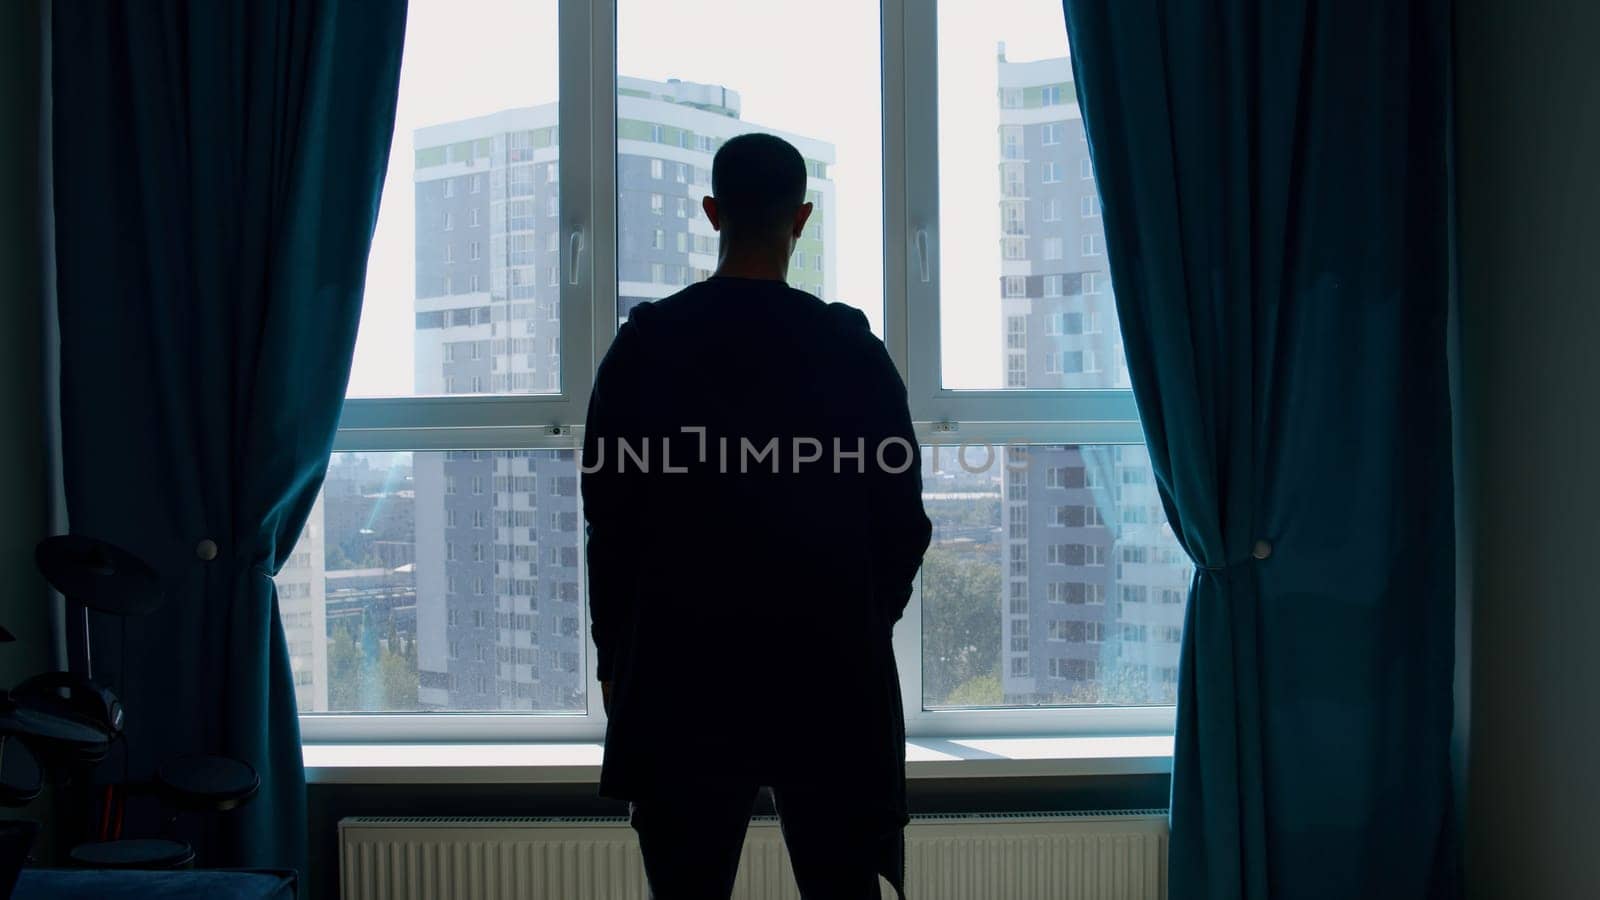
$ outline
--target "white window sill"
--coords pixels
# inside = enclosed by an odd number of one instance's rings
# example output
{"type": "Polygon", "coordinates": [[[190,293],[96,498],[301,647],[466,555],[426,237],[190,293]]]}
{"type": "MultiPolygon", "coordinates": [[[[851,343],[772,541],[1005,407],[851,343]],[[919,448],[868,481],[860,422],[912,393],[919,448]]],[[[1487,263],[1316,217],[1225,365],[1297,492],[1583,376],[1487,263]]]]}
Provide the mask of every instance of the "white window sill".
{"type": "MultiPolygon", "coordinates": [[[[602,750],[599,743],[450,744],[330,743],[303,746],[307,782],[314,784],[473,784],[598,783],[602,750]]],[[[907,742],[907,773],[909,778],[966,778],[1170,774],[1173,743],[1172,736],[1101,736],[1085,737],[915,738],[907,742]]]]}

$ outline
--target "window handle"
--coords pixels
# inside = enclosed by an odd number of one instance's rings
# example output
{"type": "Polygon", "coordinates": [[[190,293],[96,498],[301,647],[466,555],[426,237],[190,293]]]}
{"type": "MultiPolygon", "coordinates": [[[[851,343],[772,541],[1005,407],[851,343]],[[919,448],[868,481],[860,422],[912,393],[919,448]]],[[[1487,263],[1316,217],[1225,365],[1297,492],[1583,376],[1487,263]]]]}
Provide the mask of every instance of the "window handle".
{"type": "Polygon", "coordinates": [[[919,262],[920,280],[924,283],[931,282],[929,238],[926,228],[918,228],[915,233],[914,240],[919,262]]]}
{"type": "Polygon", "coordinates": [[[574,228],[569,237],[569,269],[568,280],[570,285],[578,285],[580,279],[579,268],[585,244],[583,229],[579,228],[574,228]]]}

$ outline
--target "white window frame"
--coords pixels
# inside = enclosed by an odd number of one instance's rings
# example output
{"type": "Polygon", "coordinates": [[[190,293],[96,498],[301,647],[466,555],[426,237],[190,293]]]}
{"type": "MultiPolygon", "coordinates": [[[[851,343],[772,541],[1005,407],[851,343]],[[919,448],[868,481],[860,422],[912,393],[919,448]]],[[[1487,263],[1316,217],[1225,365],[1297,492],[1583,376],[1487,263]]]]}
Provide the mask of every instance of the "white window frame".
{"type": "MultiPolygon", "coordinates": [[[[473,395],[355,399],[347,401],[333,448],[338,451],[577,450],[595,366],[611,343],[617,323],[615,3],[611,0],[558,0],[559,85],[558,140],[558,200],[560,311],[559,392],[535,395],[473,395]]],[[[937,95],[911,86],[937,83],[937,0],[881,0],[885,240],[884,341],[906,381],[914,426],[923,444],[1135,444],[1144,442],[1133,398],[1127,390],[944,389],[940,362],[937,95]]],[[[920,583],[893,638],[901,677],[908,735],[915,737],[970,735],[1123,735],[1172,733],[1175,715],[1171,707],[923,709],[920,583]]],[[[573,714],[545,715],[513,712],[453,713],[313,713],[301,717],[302,735],[308,743],[346,741],[521,741],[600,740],[605,724],[592,647],[586,649],[586,707],[573,714]]]]}

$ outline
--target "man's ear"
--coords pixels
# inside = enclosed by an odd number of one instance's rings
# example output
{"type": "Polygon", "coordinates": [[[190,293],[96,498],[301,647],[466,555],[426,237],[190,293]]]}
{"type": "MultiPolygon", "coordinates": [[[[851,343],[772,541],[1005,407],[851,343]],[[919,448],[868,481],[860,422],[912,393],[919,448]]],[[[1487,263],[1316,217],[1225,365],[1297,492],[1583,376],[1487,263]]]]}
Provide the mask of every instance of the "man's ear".
{"type": "Polygon", "coordinates": [[[798,207],[795,216],[792,231],[792,235],[795,239],[799,239],[802,235],[806,224],[814,208],[812,202],[805,202],[798,207]]]}
{"type": "Polygon", "coordinates": [[[707,195],[702,198],[702,208],[708,221],[714,230],[720,230],[720,222],[719,213],[716,201],[713,196],[707,195]]]}

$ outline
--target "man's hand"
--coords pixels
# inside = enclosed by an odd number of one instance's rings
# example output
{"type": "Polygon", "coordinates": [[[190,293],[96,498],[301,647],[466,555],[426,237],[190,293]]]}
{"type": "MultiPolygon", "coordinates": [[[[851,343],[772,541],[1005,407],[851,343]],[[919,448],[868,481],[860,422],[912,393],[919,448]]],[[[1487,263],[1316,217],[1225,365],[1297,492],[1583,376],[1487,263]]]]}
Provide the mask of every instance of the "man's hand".
{"type": "Polygon", "coordinates": [[[609,717],[610,711],[613,682],[609,681],[601,681],[601,685],[603,708],[609,717]]]}

